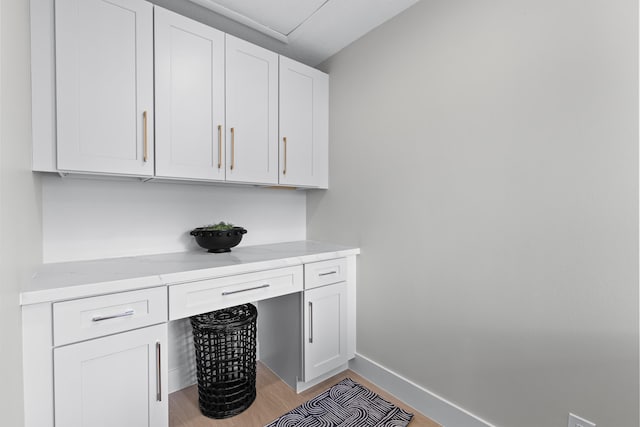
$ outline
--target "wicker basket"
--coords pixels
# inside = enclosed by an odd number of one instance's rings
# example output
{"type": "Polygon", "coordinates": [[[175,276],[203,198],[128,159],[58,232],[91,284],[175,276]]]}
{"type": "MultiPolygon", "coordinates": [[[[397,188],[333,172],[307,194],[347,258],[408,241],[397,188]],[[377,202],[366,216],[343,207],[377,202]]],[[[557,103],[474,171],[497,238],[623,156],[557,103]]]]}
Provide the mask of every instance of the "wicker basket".
{"type": "Polygon", "coordinates": [[[256,397],[256,328],[257,310],[251,303],[237,306],[191,317],[196,359],[200,411],[205,416],[218,419],[227,418],[241,413],[251,405],[256,397]]]}

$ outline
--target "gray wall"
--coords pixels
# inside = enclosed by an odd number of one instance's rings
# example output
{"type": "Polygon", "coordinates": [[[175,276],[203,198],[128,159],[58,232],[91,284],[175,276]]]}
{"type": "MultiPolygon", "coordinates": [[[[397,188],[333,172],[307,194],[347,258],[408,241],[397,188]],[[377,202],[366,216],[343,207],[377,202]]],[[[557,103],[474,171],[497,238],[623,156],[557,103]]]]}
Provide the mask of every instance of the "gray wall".
{"type": "Polygon", "coordinates": [[[530,0],[424,0],[331,58],[323,67],[331,74],[330,113],[330,191],[310,194],[307,203],[308,237],[358,245],[363,249],[359,259],[357,351],[498,426],[525,427],[566,426],[569,410],[603,426],[638,427],[638,5],[636,1],[530,0]]]}
{"type": "Polygon", "coordinates": [[[21,333],[20,310],[18,303],[18,293],[23,282],[28,279],[32,265],[40,261],[41,255],[40,183],[31,173],[31,149],[30,78],[29,17],[28,2],[24,0],[2,0],[0,6],[0,248],[0,424],[4,426],[21,426],[23,422],[21,356],[21,333]]]}

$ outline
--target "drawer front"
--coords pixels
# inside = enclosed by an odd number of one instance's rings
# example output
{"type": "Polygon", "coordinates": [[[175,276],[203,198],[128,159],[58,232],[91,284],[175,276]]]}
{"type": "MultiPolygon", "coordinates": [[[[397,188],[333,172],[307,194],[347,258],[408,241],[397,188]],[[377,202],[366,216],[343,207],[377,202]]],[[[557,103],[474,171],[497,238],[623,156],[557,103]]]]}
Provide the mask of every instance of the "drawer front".
{"type": "Polygon", "coordinates": [[[310,289],[343,281],[345,281],[347,277],[347,263],[346,258],[339,258],[326,261],[305,264],[305,289],[310,289]]]}
{"type": "Polygon", "coordinates": [[[170,300],[169,315],[170,320],[174,320],[219,309],[301,291],[303,290],[303,271],[302,266],[297,266],[258,272],[174,285],[169,287],[169,296],[170,300]]]}
{"type": "Polygon", "coordinates": [[[167,321],[167,292],[165,286],[137,291],[125,292],[56,303],[53,304],[54,345],[58,346],[160,323],[167,321]]]}

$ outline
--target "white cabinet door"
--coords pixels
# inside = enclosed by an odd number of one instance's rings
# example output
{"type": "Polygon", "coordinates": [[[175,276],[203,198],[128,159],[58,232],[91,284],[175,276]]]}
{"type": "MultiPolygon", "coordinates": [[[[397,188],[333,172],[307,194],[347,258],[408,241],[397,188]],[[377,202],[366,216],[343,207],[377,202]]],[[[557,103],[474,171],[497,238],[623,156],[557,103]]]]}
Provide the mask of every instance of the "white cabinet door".
{"type": "Polygon", "coordinates": [[[342,365],[348,361],[347,346],[347,285],[345,281],[336,284],[304,291],[304,381],[309,381],[342,365]]]}
{"type": "Polygon", "coordinates": [[[225,180],[224,151],[225,105],[224,90],[225,56],[224,33],[210,27],[161,8],[155,6],[155,62],[156,152],[156,176],[203,180],[225,180]]]}
{"type": "Polygon", "coordinates": [[[226,177],[227,181],[273,184],[278,183],[278,55],[262,48],[226,34],[226,109],[227,131],[227,164],[226,177]]]}
{"type": "Polygon", "coordinates": [[[71,427],[166,427],[168,423],[166,351],[167,334],[166,323],[54,349],[55,426],[71,427]]]}
{"type": "Polygon", "coordinates": [[[285,185],[308,187],[328,188],[328,88],[329,82],[328,75],[305,65],[281,56],[280,63],[280,158],[279,183],[285,185]]]}
{"type": "Polygon", "coordinates": [[[86,172],[140,176],[153,176],[153,140],[154,122],[153,99],[153,9],[150,3],[140,0],[55,0],[56,52],[57,134],[57,169],[64,171],[86,172]]]}

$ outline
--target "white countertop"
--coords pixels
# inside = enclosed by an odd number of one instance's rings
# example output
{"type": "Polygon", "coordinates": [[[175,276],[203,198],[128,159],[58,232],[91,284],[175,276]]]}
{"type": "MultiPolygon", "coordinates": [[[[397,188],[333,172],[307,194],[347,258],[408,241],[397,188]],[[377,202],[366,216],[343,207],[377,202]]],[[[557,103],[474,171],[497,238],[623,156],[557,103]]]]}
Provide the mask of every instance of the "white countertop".
{"type": "Polygon", "coordinates": [[[104,294],[207,279],[289,266],[359,254],[360,249],[313,241],[298,241],[283,243],[233,248],[231,252],[220,254],[211,254],[206,251],[188,252],[61,263],[44,264],[38,268],[29,284],[20,294],[20,304],[24,305],[86,297],[104,294]]]}

